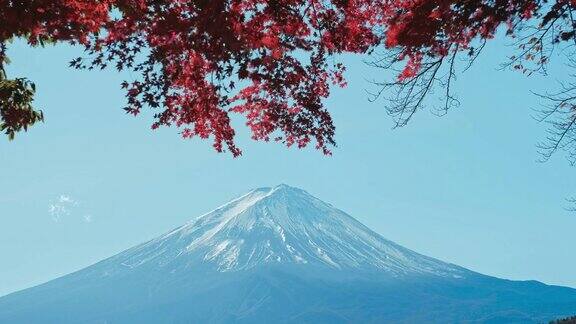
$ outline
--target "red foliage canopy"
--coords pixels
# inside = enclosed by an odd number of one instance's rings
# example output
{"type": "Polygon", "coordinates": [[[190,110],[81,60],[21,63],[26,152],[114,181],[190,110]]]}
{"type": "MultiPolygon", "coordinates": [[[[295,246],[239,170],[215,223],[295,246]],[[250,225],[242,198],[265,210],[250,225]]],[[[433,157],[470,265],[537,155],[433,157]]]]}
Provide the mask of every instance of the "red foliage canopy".
{"type": "MultiPolygon", "coordinates": [[[[241,152],[234,142],[234,134],[229,113],[243,114],[255,140],[278,140],[289,146],[305,147],[313,140],[318,148],[328,155],[330,146],[335,145],[333,122],[323,103],[333,85],[344,86],[344,66],[330,58],[339,53],[367,53],[382,45],[390,55],[387,67],[402,63],[397,80],[381,85],[395,87],[397,95],[388,108],[400,125],[404,125],[422,104],[434,82],[440,82],[446,89],[446,109],[454,102],[449,90],[456,54],[463,52],[473,60],[486,40],[493,38],[499,26],[505,25],[511,37],[524,30],[528,23],[533,33],[522,44],[522,54],[513,60],[516,68],[526,72],[522,60],[534,61],[539,67],[547,62],[544,43],[548,39],[552,44],[575,39],[572,14],[576,1],[558,0],[550,2],[534,0],[261,0],[117,0],[90,1],[84,0],[46,0],[22,1],[0,0],[0,67],[5,60],[5,42],[14,37],[26,37],[32,45],[61,41],[83,44],[91,59],[75,59],[70,64],[77,68],[105,68],[111,63],[119,70],[129,69],[138,73],[140,77],[122,84],[127,96],[126,111],[137,116],[145,106],[157,109],[153,128],[171,125],[181,127],[183,137],[212,137],[216,151],[228,150],[237,157],[241,152]],[[444,61],[448,61],[448,78],[442,83],[438,73],[444,61]]],[[[0,108],[3,112],[28,107],[5,99],[0,85],[0,108]]],[[[18,123],[32,123],[24,117],[3,125],[18,130],[18,123]]],[[[0,81],[7,80],[2,72],[0,81]]]]}

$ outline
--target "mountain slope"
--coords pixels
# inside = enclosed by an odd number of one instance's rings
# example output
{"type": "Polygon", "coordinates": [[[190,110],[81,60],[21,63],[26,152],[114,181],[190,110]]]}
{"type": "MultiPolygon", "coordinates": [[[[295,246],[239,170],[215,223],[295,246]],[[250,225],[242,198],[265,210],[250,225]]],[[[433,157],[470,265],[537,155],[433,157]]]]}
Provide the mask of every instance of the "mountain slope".
{"type": "Polygon", "coordinates": [[[305,322],[315,323],[360,322],[475,322],[539,322],[576,313],[576,289],[549,286],[536,282],[516,282],[484,276],[457,266],[424,256],[386,240],[346,214],[299,189],[282,185],[274,188],[256,189],[174,230],[80,271],[32,288],[0,298],[0,323],[175,323],[208,322],[228,323],[305,322]]]}

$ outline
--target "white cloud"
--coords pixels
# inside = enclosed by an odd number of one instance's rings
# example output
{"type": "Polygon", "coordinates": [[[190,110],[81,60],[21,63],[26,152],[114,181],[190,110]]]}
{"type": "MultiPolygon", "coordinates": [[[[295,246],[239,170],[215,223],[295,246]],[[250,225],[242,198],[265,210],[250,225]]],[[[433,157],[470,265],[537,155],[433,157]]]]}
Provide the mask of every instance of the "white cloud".
{"type": "Polygon", "coordinates": [[[81,211],[83,215],[82,218],[83,222],[89,223],[93,221],[93,217],[86,210],[82,210],[81,203],[77,200],[66,194],[61,194],[55,199],[50,201],[48,206],[48,210],[49,214],[55,222],[60,222],[65,216],[78,215],[81,211]]]}
{"type": "Polygon", "coordinates": [[[59,222],[62,217],[62,216],[69,215],[69,211],[67,207],[65,205],[54,203],[50,203],[48,209],[49,213],[52,217],[52,218],[55,222],[59,222]]]}
{"type": "Polygon", "coordinates": [[[58,201],[59,203],[64,204],[75,206],[79,206],[79,202],[67,195],[62,194],[62,195],[59,196],[58,201]]]}

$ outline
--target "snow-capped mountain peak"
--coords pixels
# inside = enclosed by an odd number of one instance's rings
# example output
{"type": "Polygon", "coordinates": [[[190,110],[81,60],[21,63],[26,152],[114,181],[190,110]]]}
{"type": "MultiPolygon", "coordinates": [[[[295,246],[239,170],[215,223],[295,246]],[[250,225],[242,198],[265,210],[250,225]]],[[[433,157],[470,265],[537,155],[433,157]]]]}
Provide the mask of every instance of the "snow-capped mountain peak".
{"type": "Polygon", "coordinates": [[[461,268],[415,253],[383,238],[343,212],[309,194],[303,190],[283,184],[272,188],[258,188],[217,208],[170,232],[112,258],[116,263],[120,262],[123,267],[161,267],[174,272],[195,268],[211,268],[221,272],[237,271],[278,264],[290,264],[306,266],[327,267],[340,270],[353,269],[375,270],[396,276],[406,274],[432,274],[455,277],[462,276],[464,272],[461,268]]]}

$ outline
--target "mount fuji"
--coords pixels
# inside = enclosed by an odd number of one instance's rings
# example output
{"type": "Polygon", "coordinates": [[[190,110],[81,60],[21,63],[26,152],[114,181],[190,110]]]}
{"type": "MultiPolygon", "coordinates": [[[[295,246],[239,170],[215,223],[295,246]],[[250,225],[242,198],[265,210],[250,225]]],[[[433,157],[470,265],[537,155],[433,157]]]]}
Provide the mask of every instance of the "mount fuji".
{"type": "Polygon", "coordinates": [[[513,281],[487,276],[419,254],[383,238],[345,213],[297,188],[281,185],[276,187],[256,189],[163,235],[69,275],[0,298],[0,323],[330,323],[539,323],[576,314],[576,289],[547,285],[534,281],[513,281]]]}

